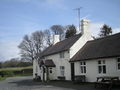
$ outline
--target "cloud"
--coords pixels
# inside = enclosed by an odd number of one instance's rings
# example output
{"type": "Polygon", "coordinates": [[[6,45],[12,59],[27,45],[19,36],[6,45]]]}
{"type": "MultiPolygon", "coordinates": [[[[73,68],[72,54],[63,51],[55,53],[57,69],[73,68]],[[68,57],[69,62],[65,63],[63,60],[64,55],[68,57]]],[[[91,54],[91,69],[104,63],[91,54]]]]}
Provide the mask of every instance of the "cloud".
{"type": "Polygon", "coordinates": [[[64,0],[39,0],[41,1],[37,0],[35,0],[37,1],[32,3],[36,4],[36,6],[40,7],[41,9],[41,7],[45,9],[57,9],[66,10],[67,8],[64,2],[64,0]]]}
{"type": "Polygon", "coordinates": [[[118,33],[120,32],[120,27],[118,28],[114,28],[113,30],[113,34],[118,33]]]}
{"type": "MultiPolygon", "coordinates": [[[[96,22],[98,23],[91,23],[90,27],[90,31],[92,35],[93,36],[98,37],[99,32],[100,34],[100,28],[105,24],[101,22],[96,22]]],[[[116,28],[112,28],[113,34],[120,32],[120,27],[116,28]]]]}
{"type": "Polygon", "coordinates": [[[99,22],[95,23],[91,23],[90,26],[90,31],[92,35],[93,36],[98,37],[98,35],[100,31],[100,29],[103,25],[103,23],[99,22]]]}
{"type": "Polygon", "coordinates": [[[17,47],[19,43],[17,42],[12,41],[10,42],[0,42],[0,61],[8,60],[8,59],[12,58],[19,57],[19,51],[18,47],[17,47]]]}

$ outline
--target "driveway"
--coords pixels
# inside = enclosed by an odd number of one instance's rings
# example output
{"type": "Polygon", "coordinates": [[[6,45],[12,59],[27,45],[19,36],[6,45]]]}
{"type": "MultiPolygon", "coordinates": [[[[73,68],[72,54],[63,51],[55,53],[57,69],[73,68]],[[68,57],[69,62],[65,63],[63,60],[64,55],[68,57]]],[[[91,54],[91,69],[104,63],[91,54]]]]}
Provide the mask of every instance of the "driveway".
{"type": "MultiPolygon", "coordinates": [[[[71,82],[67,82],[53,81],[46,83],[38,82],[34,82],[33,83],[32,78],[31,76],[27,77],[29,76],[25,77],[16,77],[8,78],[4,81],[0,81],[0,90],[106,90],[104,89],[95,89],[93,84],[80,84],[82,85],[78,84],[74,84],[71,82]]],[[[119,88],[114,88],[111,90],[120,90],[119,88]]]]}

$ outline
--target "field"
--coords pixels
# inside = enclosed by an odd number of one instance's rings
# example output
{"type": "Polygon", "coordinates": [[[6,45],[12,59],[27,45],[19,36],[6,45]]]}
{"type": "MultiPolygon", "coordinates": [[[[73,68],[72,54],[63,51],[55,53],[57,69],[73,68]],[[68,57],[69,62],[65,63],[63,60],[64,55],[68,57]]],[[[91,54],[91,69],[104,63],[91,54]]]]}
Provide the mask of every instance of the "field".
{"type": "Polygon", "coordinates": [[[22,76],[31,76],[32,74],[32,70],[33,72],[32,66],[28,66],[30,67],[22,67],[8,68],[4,68],[0,69],[0,80],[3,80],[8,77],[22,76]]]}

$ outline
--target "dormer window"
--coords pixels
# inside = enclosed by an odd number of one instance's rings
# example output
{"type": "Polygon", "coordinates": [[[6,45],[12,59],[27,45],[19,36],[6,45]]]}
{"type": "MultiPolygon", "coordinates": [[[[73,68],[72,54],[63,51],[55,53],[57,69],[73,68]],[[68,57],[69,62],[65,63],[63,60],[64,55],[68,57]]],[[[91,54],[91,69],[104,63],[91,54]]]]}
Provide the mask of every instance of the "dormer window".
{"type": "Polygon", "coordinates": [[[64,52],[61,52],[60,54],[60,58],[64,58],[64,52]]]}

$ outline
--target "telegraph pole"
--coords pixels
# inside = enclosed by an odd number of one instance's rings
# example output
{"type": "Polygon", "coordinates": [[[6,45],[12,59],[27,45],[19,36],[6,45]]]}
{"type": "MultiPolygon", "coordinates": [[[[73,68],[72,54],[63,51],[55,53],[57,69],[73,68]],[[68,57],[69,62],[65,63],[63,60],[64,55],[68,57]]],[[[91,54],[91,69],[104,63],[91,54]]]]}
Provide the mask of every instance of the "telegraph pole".
{"type": "Polygon", "coordinates": [[[79,32],[80,30],[80,10],[83,8],[82,7],[74,9],[78,11],[78,18],[79,28],[79,32]]]}

